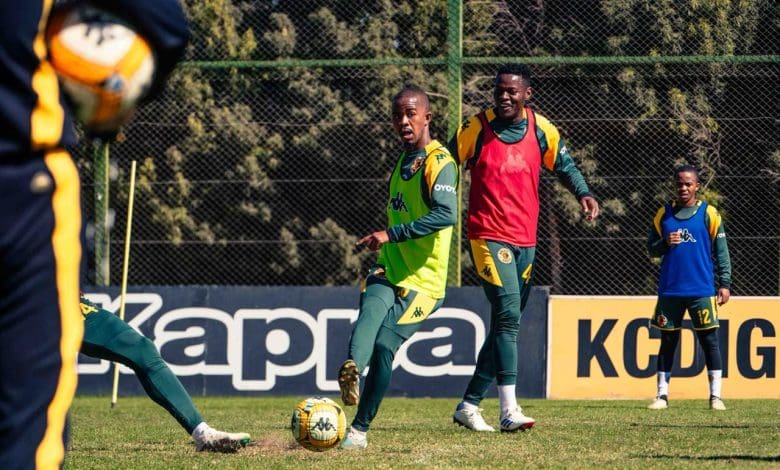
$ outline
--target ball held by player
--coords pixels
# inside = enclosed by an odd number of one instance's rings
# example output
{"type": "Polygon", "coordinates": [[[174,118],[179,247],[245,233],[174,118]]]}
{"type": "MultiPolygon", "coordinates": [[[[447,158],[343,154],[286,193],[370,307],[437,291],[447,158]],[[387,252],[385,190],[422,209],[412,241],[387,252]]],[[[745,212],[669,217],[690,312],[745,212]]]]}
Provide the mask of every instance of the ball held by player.
{"type": "Polygon", "coordinates": [[[72,105],[75,115],[89,131],[98,134],[115,132],[130,120],[137,105],[145,97],[153,82],[155,67],[155,58],[150,44],[125,21],[110,13],[84,3],[78,3],[54,11],[47,26],[46,37],[49,47],[49,58],[72,105]]]}

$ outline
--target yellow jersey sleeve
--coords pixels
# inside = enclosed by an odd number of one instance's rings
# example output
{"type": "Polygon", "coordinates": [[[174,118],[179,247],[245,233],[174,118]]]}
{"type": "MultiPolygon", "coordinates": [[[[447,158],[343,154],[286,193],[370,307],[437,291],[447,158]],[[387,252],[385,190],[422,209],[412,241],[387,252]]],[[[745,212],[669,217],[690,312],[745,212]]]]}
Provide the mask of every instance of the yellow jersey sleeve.
{"type": "Polygon", "coordinates": [[[711,240],[714,240],[717,234],[722,222],[721,216],[716,208],[709,204],[708,203],[706,210],[706,214],[708,218],[709,222],[708,229],[709,235],[711,240]]]}
{"type": "Polygon", "coordinates": [[[537,128],[543,133],[548,145],[546,150],[542,156],[543,166],[551,171],[553,170],[562,142],[559,130],[545,117],[539,114],[535,114],[537,128]]]}
{"type": "Polygon", "coordinates": [[[438,142],[434,141],[436,147],[432,150],[428,152],[424,168],[424,177],[428,190],[428,196],[430,197],[437,179],[441,171],[445,168],[448,163],[455,163],[454,159],[449,152],[446,147],[441,146],[438,142]]]}
{"type": "Polygon", "coordinates": [[[656,231],[659,236],[663,236],[661,225],[661,220],[664,215],[666,210],[666,206],[661,206],[658,210],[653,220],[653,225],[656,231]]]}
{"type": "Polygon", "coordinates": [[[482,126],[479,118],[475,115],[464,121],[458,129],[455,139],[456,145],[454,149],[458,163],[461,164],[474,157],[476,149],[476,144],[482,130],[482,126]]]}

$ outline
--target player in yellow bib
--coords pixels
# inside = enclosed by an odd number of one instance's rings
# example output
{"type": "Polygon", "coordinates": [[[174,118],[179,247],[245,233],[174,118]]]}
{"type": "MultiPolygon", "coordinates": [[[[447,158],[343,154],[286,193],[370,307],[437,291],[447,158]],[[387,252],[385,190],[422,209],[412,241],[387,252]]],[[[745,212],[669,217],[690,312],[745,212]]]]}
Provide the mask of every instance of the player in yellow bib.
{"type": "Polygon", "coordinates": [[[423,320],[440,307],[444,300],[451,238],[457,217],[458,166],[446,148],[430,137],[429,126],[431,114],[428,96],[421,88],[407,86],[392,99],[392,124],[401,139],[404,147],[389,182],[389,199],[387,207],[388,228],[374,232],[356,242],[373,251],[380,250],[379,258],[367,275],[360,301],[360,311],[351,335],[348,358],[340,368],[339,377],[342,399],[346,405],[359,405],[347,437],[341,447],[345,449],[362,449],[367,447],[366,433],[378,410],[390,381],[395,354],[401,345],[419,329],[423,320]],[[370,370],[366,378],[362,398],[359,392],[359,374],[368,365],[370,370]]]}

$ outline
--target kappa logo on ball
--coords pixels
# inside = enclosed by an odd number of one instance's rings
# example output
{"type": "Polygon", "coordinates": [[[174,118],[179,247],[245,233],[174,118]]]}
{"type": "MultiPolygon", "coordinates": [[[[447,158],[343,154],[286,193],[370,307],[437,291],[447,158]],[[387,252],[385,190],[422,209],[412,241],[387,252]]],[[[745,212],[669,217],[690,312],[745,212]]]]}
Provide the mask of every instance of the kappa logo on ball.
{"type": "Polygon", "coordinates": [[[294,438],[303,448],[313,451],[324,451],[338,446],[346,436],[346,419],[342,408],[327,397],[312,397],[301,401],[296,405],[291,418],[291,430],[294,438]]]}

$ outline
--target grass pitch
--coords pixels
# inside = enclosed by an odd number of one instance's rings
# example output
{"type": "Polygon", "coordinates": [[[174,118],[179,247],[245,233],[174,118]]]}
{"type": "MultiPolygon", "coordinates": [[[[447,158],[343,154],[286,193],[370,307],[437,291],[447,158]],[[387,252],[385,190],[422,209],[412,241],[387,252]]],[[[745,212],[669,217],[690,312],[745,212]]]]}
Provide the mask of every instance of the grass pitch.
{"type": "MultiPolygon", "coordinates": [[[[64,464],[68,469],[150,469],[181,468],[193,469],[342,468],[507,468],[540,467],[569,468],[780,468],[780,400],[727,400],[728,411],[710,412],[706,399],[671,401],[669,410],[649,411],[645,401],[596,401],[520,400],[524,413],[537,419],[536,427],[524,433],[474,433],[452,423],[451,416],[458,399],[422,399],[386,398],[368,436],[369,448],[363,451],[331,450],[320,454],[302,449],[293,441],[288,422],[295,404],[304,397],[208,397],[194,400],[209,423],[220,430],[250,432],[255,442],[235,454],[197,453],[190,438],[166,412],[146,397],[120,397],[117,407],[111,410],[109,397],[77,397],[71,411],[71,445],[64,464]]],[[[498,429],[498,400],[490,398],[483,403],[485,420],[498,429]]],[[[349,421],[354,415],[355,407],[344,407],[349,421]]]]}

